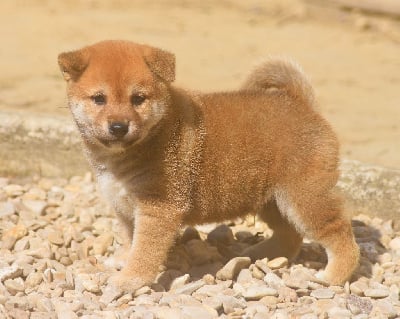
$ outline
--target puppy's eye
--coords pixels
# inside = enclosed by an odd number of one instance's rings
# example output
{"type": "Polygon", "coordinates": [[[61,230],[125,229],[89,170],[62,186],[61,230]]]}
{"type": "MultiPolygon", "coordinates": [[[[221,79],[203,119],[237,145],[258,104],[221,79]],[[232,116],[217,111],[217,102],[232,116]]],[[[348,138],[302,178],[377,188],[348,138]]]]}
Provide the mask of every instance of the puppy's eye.
{"type": "Polygon", "coordinates": [[[105,105],[106,103],[106,96],[103,94],[100,93],[92,96],[91,97],[92,101],[97,105],[105,105]]]}
{"type": "Polygon", "coordinates": [[[132,105],[135,106],[139,106],[146,100],[146,96],[140,95],[132,95],[131,100],[132,105]]]}

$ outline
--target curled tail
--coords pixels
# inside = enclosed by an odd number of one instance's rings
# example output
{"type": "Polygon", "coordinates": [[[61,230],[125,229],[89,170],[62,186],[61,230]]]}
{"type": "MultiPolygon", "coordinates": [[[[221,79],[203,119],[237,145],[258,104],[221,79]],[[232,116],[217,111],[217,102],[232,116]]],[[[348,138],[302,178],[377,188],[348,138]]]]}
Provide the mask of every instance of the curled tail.
{"type": "Polygon", "coordinates": [[[242,89],[247,90],[264,90],[273,89],[284,90],[292,97],[301,99],[305,103],[311,106],[315,106],[314,91],[310,83],[299,65],[289,59],[277,58],[270,58],[257,66],[250,74],[242,86],[242,89]]]}

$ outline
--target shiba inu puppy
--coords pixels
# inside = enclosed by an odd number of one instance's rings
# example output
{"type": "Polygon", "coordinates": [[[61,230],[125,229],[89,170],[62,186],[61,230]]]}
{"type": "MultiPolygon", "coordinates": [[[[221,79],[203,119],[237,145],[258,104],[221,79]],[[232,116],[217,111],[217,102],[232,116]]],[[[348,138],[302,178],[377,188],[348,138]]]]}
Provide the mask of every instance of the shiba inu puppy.
{"type": "Polygon", "coordinates": [[[294,258],[298,252],[304,235],[326,247],[328,262],[324,275],[325,280],[332,284],[343,284],[352,274],[358,264],[359,250],[354,239],[350,222],[342,213],[342,201],[332,192],[338,177],[338,141],[332,129],[316,110],[312,88],[300,69],[293,63],[278,59],[270,59],[253,71],[239,90],[231,92],[202,94],[180,89],[172,85],[175,77],[175,59],[173,54],[157,48],[125,41],[105,41],[74,51],[59,54],[58,62],[67,84],[69,106],[82,138],[86,155],[97,176],[99,186],[114,208],[119,220],[126,230],[128,244],[126,265],[113,279],[114,283],[125,290],[132,291],[154,280],[159,266],[164,262],[180,226],[222,221],[251,213],[257,213],[274,231],[272,237],[243,252],[253,259],[282,256],[294,258]]]}

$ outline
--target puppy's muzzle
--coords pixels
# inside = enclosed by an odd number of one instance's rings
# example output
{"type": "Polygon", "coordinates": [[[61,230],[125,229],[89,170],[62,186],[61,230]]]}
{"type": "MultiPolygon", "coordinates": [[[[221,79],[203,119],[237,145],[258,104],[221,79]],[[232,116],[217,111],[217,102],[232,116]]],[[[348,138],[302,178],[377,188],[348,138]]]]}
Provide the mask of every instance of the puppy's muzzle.
{"type": "Polygon", "coordinates": [[[109,133],[116,137],[116,138],[120,138],[124,137],[127,133],[129,129],[129,128],[128,124],[121,122],[111,122],[113,123],[109,123],[109,133]]]}

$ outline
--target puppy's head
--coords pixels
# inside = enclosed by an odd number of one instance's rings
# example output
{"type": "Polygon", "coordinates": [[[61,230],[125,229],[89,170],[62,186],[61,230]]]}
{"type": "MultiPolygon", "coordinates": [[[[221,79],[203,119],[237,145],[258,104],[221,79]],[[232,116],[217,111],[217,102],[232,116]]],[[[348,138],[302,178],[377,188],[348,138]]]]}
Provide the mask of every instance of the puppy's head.
{"type": "Polygon", "coordinates": [[[144,139],[168,111],[169,99],[169,85],[175,78],[175,55],[162,50],[126,41],[104,41],[76,51],[61,53],[58,58],[58,62],[64,77],[67,82],[68,99],[70,108],[81,134],[88,143],[98,144],[110,149],[124,149],[144,139]]]}

